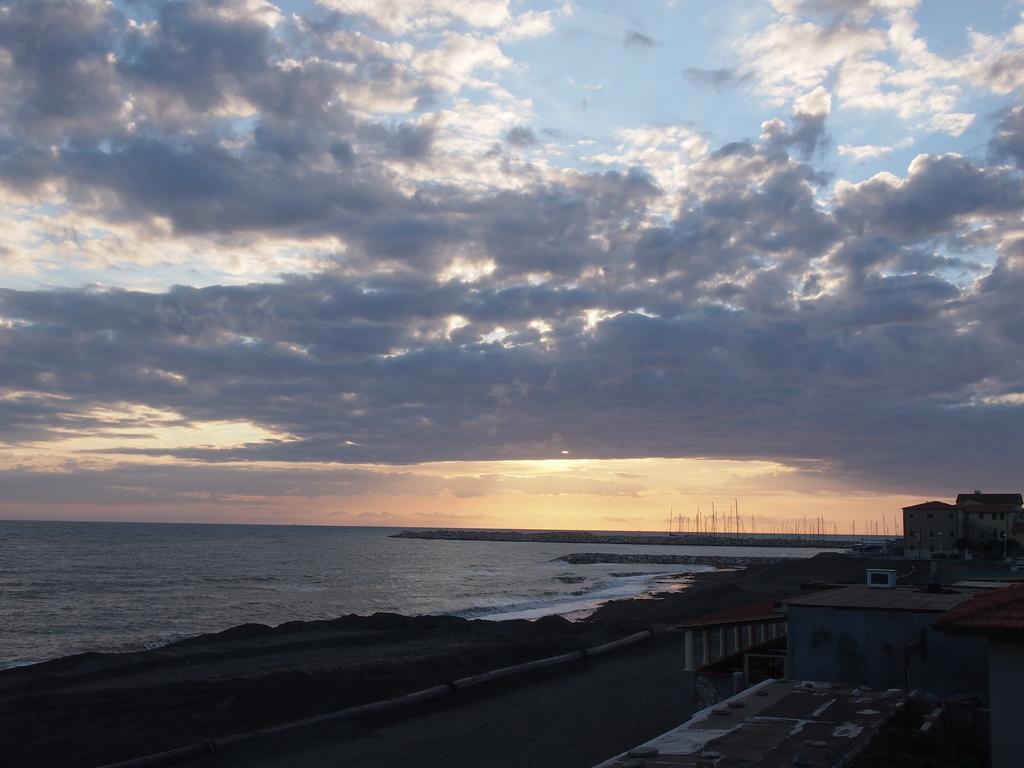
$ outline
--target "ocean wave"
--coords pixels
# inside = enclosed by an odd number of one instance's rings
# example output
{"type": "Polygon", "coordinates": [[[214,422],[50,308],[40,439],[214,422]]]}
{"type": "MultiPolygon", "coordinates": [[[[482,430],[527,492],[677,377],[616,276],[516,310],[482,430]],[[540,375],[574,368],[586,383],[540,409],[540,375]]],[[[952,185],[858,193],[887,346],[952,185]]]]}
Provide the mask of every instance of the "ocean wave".
{"type": "Polygon", "coordinates": [[[671,574],[658,573],[621,576],[614,581],[598,581],[589,588],[562,594],[561,598],[553,600],[528,600],[499,607],[479,607],[456,613],[461,617],[491,620],[527,619],[532,620],[552,615],[559,615],[575,620],[584,618],[609,600],[643,597],[658,592],[670,591],[659,587],[680,587],[688,574],[671,574]]]}

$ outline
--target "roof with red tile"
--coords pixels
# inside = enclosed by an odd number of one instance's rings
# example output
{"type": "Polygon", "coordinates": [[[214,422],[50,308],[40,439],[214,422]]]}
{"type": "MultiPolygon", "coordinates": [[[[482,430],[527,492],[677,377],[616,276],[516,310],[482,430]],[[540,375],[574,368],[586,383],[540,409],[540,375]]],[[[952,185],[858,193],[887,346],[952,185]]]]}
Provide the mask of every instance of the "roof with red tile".
{"type": "Polygon", "coordinates": [[[939,616],[934,622],[935,628],[992,635],[1024,637],[1024,585],[1016,585],[1005,588],[989,590],[978,594],[970,600],[939,616]]]}
{"type": "Polygon", "coordinates": [[[687,621],[685,625],[679,626],[708,626],[721,624],[738,623],[774,618],[778,620],[784,619],[781,613],[776,609],[780,601],[772,600],[766,600],[746,604],[716,612],[701,615],[687,621]]]}
{"type": "Polygon", "coordinates": [[[933,509],[957,509],[956,505],[940,501],[934,500],[909,506],[902,508],[905,510],[933,509]]]}

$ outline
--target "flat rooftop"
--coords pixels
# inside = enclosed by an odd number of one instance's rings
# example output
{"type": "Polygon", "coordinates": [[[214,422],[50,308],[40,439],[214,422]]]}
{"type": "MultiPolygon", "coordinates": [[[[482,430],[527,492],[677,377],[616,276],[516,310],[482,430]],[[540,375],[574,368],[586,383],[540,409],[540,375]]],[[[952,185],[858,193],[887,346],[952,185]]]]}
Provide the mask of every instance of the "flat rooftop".
{"type": "Polygon", "coordinates": [[[916,587],[899,587],[889,588],[869,587],[865,585],[850,585],[822,591],[786,600],[788,606],[807,606],[889,611],[907,611],[944,612],[952,609],[974,596],[978,590],[969,588],[945,588],[940,592],[932,592],[916,587]]]}
{"type": "Polygon", "coordinates": [[[835,684],[767,680],[697,714],[682,725],[630,751],[602,763],[594,768],[661,768],[665,766],[710,766],[722,768],[790,768],[795,765],[811,768],[831,768],[843,764],[865,748],[905,702],[905,692],[895,691],[891,694],[835,684]]]}

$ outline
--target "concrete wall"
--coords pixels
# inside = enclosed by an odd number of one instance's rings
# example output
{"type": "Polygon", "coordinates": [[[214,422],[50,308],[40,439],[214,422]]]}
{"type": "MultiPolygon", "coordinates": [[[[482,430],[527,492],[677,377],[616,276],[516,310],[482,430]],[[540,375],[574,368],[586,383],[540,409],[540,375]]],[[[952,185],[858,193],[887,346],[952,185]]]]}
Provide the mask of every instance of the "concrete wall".
{"type": "Polygon", "coordinates": [[[989,646],[990,670],[992,768],[1019,768],[1024,754],[1024,697],[1024,642],[1009,642],[993,640],[989,646]]]}
{"type": "Polygon", "coordinates": [[[988,687],[987,643],[984,639],[932,631],[928,627],[937,614],[928,612],[860,610],[790,605],[788,609],[790,673],[792,679],[861,684],[880,689],[907,687],[905,671],[905,647],[924,636],[924,647],[913,652],[909,665],[909,688],[926,690],[944,696],[962,693],[977,694],[987,701],[988,687]]]}

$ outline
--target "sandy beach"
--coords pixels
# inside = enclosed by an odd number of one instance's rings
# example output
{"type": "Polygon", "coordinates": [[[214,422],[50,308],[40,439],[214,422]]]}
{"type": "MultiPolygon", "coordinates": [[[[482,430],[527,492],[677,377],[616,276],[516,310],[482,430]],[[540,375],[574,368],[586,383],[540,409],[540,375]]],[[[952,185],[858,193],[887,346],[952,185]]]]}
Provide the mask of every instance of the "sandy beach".
{"type": "MultiPolygon", "coordinates": [[[[905,580],[926,581],[927,565],[826,554],[809,559],[698,575],[687,589],[652,600],[621,600],[606,604],[585,622],[549,617],[536,621],[472,621],[454,617],[348,616],[331,621],[293,622],[276,627],[246,625],[143,652],[122,654],[82,654],[0,673],[0,764],[27,766],[75,765],[94,766],[185,745],[201,740],[408,693],[462,676],[605,643],[640,629],[665,629],[702,614],[757,600],[786,598],[814,582],[860,582],[865,567],[894,567],[905,580]]],[[[622,749],[648,736],[651,723],[685,719],[687,713],[674,684],[650,686],[644,679],[671,679],[676,640],[666,635],[609,657],[499,684],[398,719],[402,721],[427,711],[458,711],[459,727],[473,731],[474,717],[484,718],[488,708],[465,703],[520,691],[528,700],[530,683],[555,684],[564,701],[587,701],[598,721],[580,722],[572,728],[604,732],[601,718],[613,717],[593,700],[596,670],[633,665],[629,676],[640,689],[631,693],[647,701],[645,716],[632,726],[616,727],[610,739],[622,749]]],[[[565,747],[573,738],[538,715],[536,743],[515,746],[544,753],[547,739],[560,739],[568,753],[559,765],[590,765],[593,749],[565,747]]],[[[950,581],[966,563],[948,563],[943,577],[950,581]]],[[[414,740],[415,728],[407,725],[402,738],[414,740]]],[[[469,750],[464,765],[477,764],[469,750]]],[[[462,765],[449,755],[444,765],[462,765]]],[[[601,750],[614,746],[601,740],[601,750]]]]}

